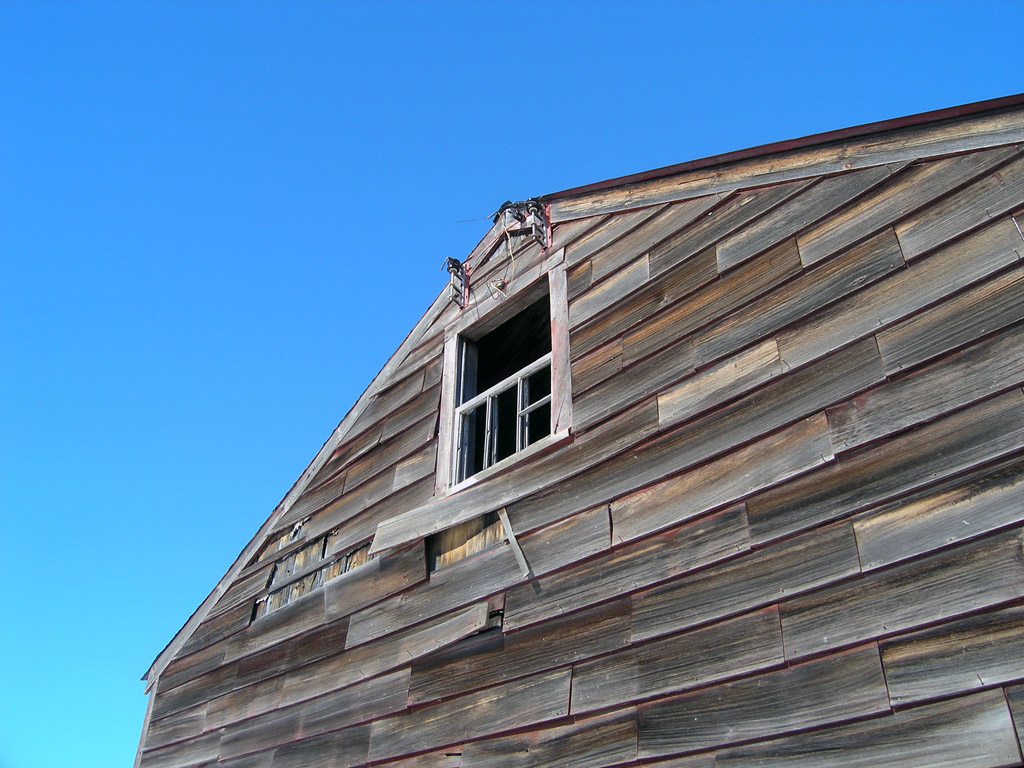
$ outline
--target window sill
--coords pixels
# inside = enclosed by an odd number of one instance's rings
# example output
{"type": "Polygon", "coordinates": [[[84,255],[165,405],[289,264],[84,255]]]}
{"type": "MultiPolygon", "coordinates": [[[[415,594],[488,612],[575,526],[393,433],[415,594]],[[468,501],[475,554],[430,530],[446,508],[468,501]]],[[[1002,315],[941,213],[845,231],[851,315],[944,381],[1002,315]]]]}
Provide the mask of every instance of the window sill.
{"type": "Polygon", "coordinates": [[[566,429],[542,438],[523,450],[516,453],[448,488],[437,498],[441,498],[453,494],[496,476],[534,457],[561,446],[572,440],[570,430],[566,429]]]}

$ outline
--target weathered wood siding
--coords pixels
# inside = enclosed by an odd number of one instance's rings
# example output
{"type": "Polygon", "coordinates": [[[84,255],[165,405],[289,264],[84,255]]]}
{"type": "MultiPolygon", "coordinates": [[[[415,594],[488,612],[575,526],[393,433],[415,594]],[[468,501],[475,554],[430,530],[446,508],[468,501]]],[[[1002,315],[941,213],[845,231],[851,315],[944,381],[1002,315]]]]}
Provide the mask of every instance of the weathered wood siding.
{"type": "MultiPolygon", "coordinates": [[[[897,146],[886,136],[850,148],[846,167],[804,151],[790,176],[761,160],[705,176],[716,181],[651,184],[553,203],[552,251],[565,249],[573,397],[573,440],[448,497],[434,494],[442,351],[454,308],[443,308],[268,537],[274,547],[245,566],[158,679],[142,768],[344,766],[483,768],[650,766],[1021,766],[1024,695],[1024,147],[998,138],[1020,135],[1024,115],[990,117],[994,137],[987,146],[952,123],[897,146]],[[371,540],[383,521],[390,521],[384,554],[257,620],[252,617],[277,559],[332,531],[330,558],[371,540]],[[429,574],[417,515],[457,521],[505,507],[531,570],[524,575],[508,542],[429,574]]],[[[493,270],[502,253],[493,242],[474,254],[493,270]]],[[[524,269],[544,263],[547,254],[534,247],[522,255],[524,269]]]]}

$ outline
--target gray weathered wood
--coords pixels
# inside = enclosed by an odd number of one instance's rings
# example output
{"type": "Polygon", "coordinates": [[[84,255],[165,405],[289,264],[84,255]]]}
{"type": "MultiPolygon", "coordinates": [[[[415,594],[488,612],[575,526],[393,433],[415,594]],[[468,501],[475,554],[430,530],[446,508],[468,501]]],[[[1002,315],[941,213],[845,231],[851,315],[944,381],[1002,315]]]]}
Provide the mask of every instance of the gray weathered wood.
{"type": "Polygon", "coordinates": [[[372,725],[369,757],[371,761],[407,755],[488,735],[495,735],[518,728],[564,717],[568,713],[570,678],[570,669],[562,669],[529,677],[449,700],[394,717],[376,720],[372,725]]]}
{"type": "Polygon", "coordinates": [[[414,664],[410,688],[410,703],[416,705],[500,684],[505,681],[554,669],[622,648],[630,641],[630,623],[629,600],[622,598],[513,632],[486,632],[458,643],[450,648],[414,664]]]}
{"type": "Polygon", "coordinates": [[[896,638],[881,645],[883,663],[891,700],[895,707],[963,693],[1024,678],[1024,606],[1016,607],[982,614],[896,638]]]}
{"type": "Polygon", "coordinates": [[[247,603],[237,606],[216,616],[211,616],[204,620],[184,644],[174,658],[180,658],[205,648],[225,638],[235,634],[249,626],[253,608],[247,603]]]}
{"type": "Polygon", "coordinates": [[[632,599],[633,641],[647,639],[743,613],[816,588],[858,573],[860,569],[853,530],[849,522],[842,522],[760,550],[695,574],[685,575],[661,586],[634,594],[632,599]]]}
{"type": "Polygon", "coordinates": [[[991,171],[985,177],[958,191],[897,225],[896,232],[905,256],[908,261],[918,257],[949,240],[1013,210],[1024,203],[1024,157],[1019,156],[1012,161],[991,171]]]}
{"type": "Polygon", "coordinates": [[[1024,447],[1024,398],[1020,390],[1013,390],[908,432],[879,445],[874,450],[863,452],[759,495],[748,501],[753,541],[762,543],[780,538],[819,523],[871,507],[1024,447]]]}
{"type": "Polygon", "coordinates": [[[435,474],[436,462],[438,458],[438,446],[444,444],[439,441],[432,441],[415,453],[397,463],[395,467],[393,482],[393,491],[398,491],[418,481],[435,474]]]}
{"type": "Polygon", "coordinates": [[[793,659],[870,639],[890,636],[896,633],[1024,596],[1024,564],[1022,560],[1020,531],[995,535],[903,565],[877,571],[845,584],[826,588],[782,605],[782,626],[787,658],[793,659]]]}
{"type": "Polygon", "coordinates": [[[217,696],[230,692],[234,688],[237,671],[237,665],[225,665],[203,674],[194,679],[167,691],[156,697],[151,711],[151,722],[206,702],[217,696]]]}
{"type": "Polygon", "coordinates": [[[577,514],[520,538],[521,545],[533,575],[545,574],[565,565],[579,561],[611,548],[611,523],[607,507],[601,506],[577,514]]]}
{"type": "Polygon", "coordinates": [[[943,159],[926,161],[909,167],[894,177],[892,181],[799,236],[801,254],[805,265],[811,265],[891,224],[898,219],[914,212],[945,193],[977,177],[985,174],[1011,157],[1016,151],[1012,146],[992,149],[959,155],[943,159]]]}
{"type": "Polygon", "coordinates": [[[843,254],[788,282],[747,307],[729,316],[720,322],[695,334],[694,341],[698,365],[703,366],[730,354],[750,343],[778,331],[805,316],[870,284],[905,264],[891,227],[843,254]]]}
{"type": "Polygon", "coordinates": [[[656,206],[622,213],[605,219],[600,226],[566,247],[566,264],[571,267],[590,257],[595,253],[627,234],[664,210],[668,206],[656,206]]]}
{"type": "Polygon", "coordinates": [[[570,327],[574,328],[592,318],[646,283],[650,277],[648,257],[646,253],[606,280],[588,290],[569,304],[569,315],[570,327]]]}
{"type": "Polygon", "coordinates": [[[327,582],[323,587],[328,621],[332,621],[355,612],[420,582],[427,578],[427,569],[423,547],[416,546],[393,556],[374,559],[327,582]]]}
{"type": "Polygon", "coordinates": [[[516,629],[631,592],[744,551],[748,548],[744,509],[739,506],[621,548],[576,567],[510,589],[506,596],[504,626],[506,630],[516,629]]]}
{"type": "Polygon", "coordinates": [[[849,768],[875,768],[882,765],[903,768],[995,768],[1019,764],[1021,759],[1005,699],[997,690],[868,720],[820,729],[807,733],[719,751],[715,765],[720,768],[828,768],[839,765],[849,768]]]}
{"type": "Polygon", "coordinates": [[[361,725],[340,731],[282,746],[274,750],[271,768],[352,768],[365,764],[369,743],[370,725],[361,725]]]}
{"type": "Polygon", "coordinates": [[[577,664],[574,668],[570,711],[574,715],[708,685],[729,678],[745,675],[784,663],[784,656],[778,610],[773,607],[703,628],[624,650],[596,660],[577,664]]]}
{"type": "Polygon", "coordinates": [[[877,648],[874,644],[779,671],[772,672],[639,706],[639,756],[643,758],[711,748],[757,738],[763,738],[883,712],[889,707],[884,678],[877,648]]]}
{"type": "Polygon", "coordinates": [[[600,347],[589,354],[572,361],[571,365],[574,397],[577,397],[605,379],[618,373],[622,368],[622,342],[620,337],[600,347]]]}
{"type": "Polygon", "coordinates": [[[208,734],[156,750],[143,752],[140,765],[144,768],[189,768],[193,766],[210,765],[217,759],[219,751],[220,733],[213,732],[208,734]]]}
{"type": "MultiPolygon", "coordinates": [[[[1024,266],[1017,266],[916,316],[880,332],[876,336],[887,374],[897,373],[1024,319],[1024,266]]],[[[1024,252],[1024,241],[1018,251],[1018,259],[1024,252]]]]}
{"type": "Polygon", "coordinates": [[[635,760],[637,751],[636,745],[637,723],[635,707],[588,719],[576,720],[571,724],[490,740],[471,742],[465,746],[460,768],[601,768],[635,760]]]}
{"type": "Polygon", "coordinates": [[[958,478],[860,514],[853,519],[863,570],[867,571],[920,555],[953,543],[966,540],[1024,520],[1024,460],[1018,457],[994,466],[985,467],[964,478],[958,478]]]}
{"type": "Polygon", "coordinates": [[[327,620],[325,610],[324,598],[322,590],[316,590],[301,597],[256,620],[244,631],[236,636],[226,649],[225,660],[228,661],[242,657],[325,624],[327,620]]]}
{"type": "Polygon", "coordinates": [[[194,738],[202,734],[206,729],[206,704],[204,703],[156,721],[152,722],[146,737],[145,748],[148,751],[169,745],[176,742],[194,738]]]}
{"type": "Polygon", "coordinates": [[[841,174],[821,180],[774,210],[718,243],[716,249],[719,272],[724,272],[738,265],[784,239],[795,235],[823,217],[884,181],[902,166],[880,166],[841,174]]]}
{"type": "Polygon", "coordinates": [[[345,494],[350,493],[361,484],[382,472],[390,471],[393,479],[393,464],[410,455],[434,438],[437,421],[438,398],[432,396],[429,402],[431,407],[425,411],[421,420],[416,424],[388,440],[384,440],[348,468],[345,485],[345,494]]]}
{"type": "Polygon", "coordinates": [[[724,505],[808,471],[833,460],[828,424],[824,414],[819,413],[743,448],[690,471],[629,495],[613,503],[611,509],[613,543],[630,541],[724,505]]]}
{"type": "Polygon", "coordinates": [[[240,659],[237,663],[237,672],[234,683],[236,689],[285,673],[299,666],[311,664],[336,654],[344,645],[348,623],[345,619],[333,623],[272,646],[263,651],[240,659]]]}

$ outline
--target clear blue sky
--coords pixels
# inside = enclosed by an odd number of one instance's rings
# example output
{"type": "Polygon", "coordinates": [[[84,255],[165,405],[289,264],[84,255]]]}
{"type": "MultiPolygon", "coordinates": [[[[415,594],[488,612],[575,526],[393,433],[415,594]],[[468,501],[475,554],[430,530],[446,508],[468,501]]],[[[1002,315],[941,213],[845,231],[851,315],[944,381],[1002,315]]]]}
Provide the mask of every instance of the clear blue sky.
{"type": "Polygon", "coordinates": [[[0,497],[4,550],[0,565],[0,768],[130,766],[146,709],[140,676],[217,581],[443,285],[442,260],[467,255],[500,203],[762,143],[1024,91],[1024,48],[1018,41],[1024,2],[922,3],[528,3],[0,2],[0,497]]]}

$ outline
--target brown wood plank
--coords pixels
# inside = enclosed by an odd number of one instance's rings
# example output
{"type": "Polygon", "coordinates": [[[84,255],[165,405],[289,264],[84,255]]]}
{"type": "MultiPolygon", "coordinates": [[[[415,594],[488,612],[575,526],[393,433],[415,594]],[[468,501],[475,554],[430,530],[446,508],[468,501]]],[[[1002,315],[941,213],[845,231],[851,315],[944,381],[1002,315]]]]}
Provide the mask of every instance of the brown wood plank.
{"type": "Polygon", "coordinates": [[[434,475],[437,457],[439,441],[435,440],[429,443],[415,453],[397,463],[395,469],[393,483],[393,490],[398,491],[420,480],[434,475]]]}
{"type": "Polygon", "coordinates": [[[550,253],[567,247],[573,242],[604,224],[609,216],[595,216],[587,218],[553,224],[552,228],[551,241],[547,249],[550,253]]]}
{"type": "Polygon", "coordinates": [[[845,768],[875,768],[883,765],[901,767],[993,768],[1019,764],[1021,758],[1006,702],[999,692],[987,692],[869,720],[825,728],[802,734],[719,751],[715,765],[719,768],[823,768],[841,765],[845,768]]]}
{"type": "Polygon", "coordinates": [[[892,275],[814,314],[799,326],[785,331],[778,336],[782,358],[789,367],[794,368],[820,357],[848,343],[896,322],[955,292],[983,279],[1017,261],[1020,238],[1014,227],[1010,232],[1006,219],[942,249],[934,255],[892,275]]]}
{"type": "Polygon", "coordinates": [[[245,603],[237,606],[216,616],[210,617],[203,621],[184,644],[174,658],[180,658],[212,645],[218,641],[242,631],[249,626],[252,613],[252,605],[245,603]]]}
{"type": "Polygon", "coordinates": [[[154,701],[151,716],[151,723],[155,723],[159,719],[206,702],[219,695],[229,692],[233,689],[237,672],[237,665],[226,665],[217,668],[183,684],[157,695],[154,701]]]}
{"type": "Polygon", "coordinates": [[[574,361],[584,363],[589,356],[602,354],[600,346],[618,339],[621,348],[620,337],[629,329],[666,307],[688,296],[717,277],[717,269],[713,249],[707,249],[678,264],[672,269],[620,300],[608,311],[572,331],[570,338],[571,353],[574,361]]]}
{"type": "Polygon", "coordinates": [[[516,531],[528,530],[594,505],[603,503],[697,464],[710,461],[713,457],[801,419],[868,387],[884,378],[879,355],[873,340],[868,339],[799,371],[779,377],[768,385],[723,408],[708,413],[684,426],[643,443],[638,435],[636,448],[575,477],[565,476],[561,482],[549,489],[508,507],[509,514],[516,531]]]}
{"type": "Polygon", "coordinates": [[[1018,685],[1010,687],[1006,687],[1005,692],[1006,698],[1009,705],[1016,728],[1018,743],[1020,747],[1024,748],[1024,685],[1018,685]]]}
{"type": "Polygon", "coordinates": [[[1024,605],[986,613],[896,638],[881,644],[882,656],[891,701],[894,706],[902,706],[963,693],[1024,678],[1024,605]]]}
{"type": "Polygon", "coordinates": [[[521,676],[530,675],[568,665],[624,647],[630,642],[630,627],[629,600],[623,598],[513,632],[491,631],[464,640],[447,649],[413,664],[409,703],[416,705],[496,685],[521,676]],[[556,642],[552,638],[571,638],[571,642],[556,642]]]}
{"type": "Polygon", "coordinates": [[[1013,210],[1024,202],[1024,156],[1019,156],[1012,161],[990,172],[984,177],[896,225],[896,232],[907,261],[917,258],[947,241],[1013,210]]]}
{"type": "Polygon", "coordinates": [[[704,686],[730,678],[742,676],[785,663],[778,609],[773,607],[713,625],[628,649],[589,662],[579,663],[574,667],[570,710],[573,715],[704,686]]]}
{"type": "Polygon", "coordinates": [[[356,435],[360,432],[373,426],[398,408],[419,395],[422,391],[424,380],[424,372],[422,368],[411,372],[408,367],[403,366],[395,372],[395,378],[386,382],[387,388],[377,392],[351,428],[349,434],[356,435]],[[405,377],[398,379],[399,374],[405,377]]]}
{"type": "Polygon", "coordinates": [[[765,488],[770,487],[833,460],[828,424],[824,414],[819,413],[712,462],[629,495],[611,504],[613,543],[630,541],[736,501],[765,488]]]}
{"type": "Polygon", "coordinates": [[[1020,531],[992,535],[992,536],[899,566],[876,571],[847,583],[820,590],[782,605],[782,624],[787,658],[793,659],[873,638],[880,638],[1024,596],[1024,564],[1022,560],[1020,531]]]}
{"type": "MultiPolygon", "coordinates": [[[[393,412],[383,421],[381,441],[388,441],[432,414],[436,416],[439,408],[440,396],[440,387],[436,384],[393,412]]],[[[383,446],[379,446],[377,450],[383,450],[383,446]]]]}
{"type": "Polygon", "coordinates": [[[622,369],[622,344],[621,339],[617,339],[600,347],[591,353],[571,362],[572,383],[574,396],[578,397],[584,392],[607,378],[616,374],[622,369]]]}
{"type": "Polygon", "coordinates": [[[398,716],[377,720],[372,725],[369,759],[373,761],[408,755],[507,731],[564,717],[568,711],[571,670],[563,669],[533,676],[428,706],[398,716]]]}
{"type": "Polygon", "coordinates": [[[369,525],[371,520],[395,516],[408,509],[414,507],[433,496],[434,484],[429,478],[417,481],[394,493],[394,475],[388,471],[362,485],[355,493],[345,495],[338,503],[330,505],[314,515],[306,526],[307,534],[311,539],[340,527],[341,537],[335,545],[341,548],[357,545],[374,534],[375,524],[369,525]]]}
{"type": "Polygon", "coordinates": [[[340,731],[282,746],[274,750],[271,768],[352,768],[365,764],[369,745],[370,725],[362,725],[340,731]]]}
{"type": "Polygon", "coordinates": [[[694,370],[692,343],[690,339],[683,339],[648,358],[625,369],[574,399],[574,427],[582,431],[654,394],[667,385],[679,380],[694,370]]]}
{"type": "Polygon", "coordinates": [[[656,206],[627,212],[612,216],[603,221],[600,226],[566,247],[565,258],[567,266],[572,267],[630,232],[664,210],[668,206],[656,206]]]}
{"type": "Polygon", "coordinates": [[[201,735],[206,729],[206,703],[194,707],[156,721],[152,722],[145,736],[145,750],[152,750],[201,735]]]}
{"type": "Polygon", "coordinates": [[[220,641],[197,652],[184,657],[173,659],[167,666],[157,682],[156,691],[161,693],[218,668],[223,664],[226,641],[220,641]]]}
{"type": "Polygon", "coordinates": [[[315,590],[257,619],[244,631],[234,637],[225,652],[225,661],[229,661],[251,654],[325,624],[326,618],[323,590],[315,590]]]}
{"type": "Polygon", "coordinates": [[[328,621],[333,621],[343,616],[347,616],[378,601],[401,591],[426,579],[427,575],[424,547],[414,546],[404,552],[372,560],[327,582],[323,587],[328,621]]]}
{"type": "Polygon", "coordinates": [[[227,610],[232,609],[255,598],[267,585],[275,561],[272,557],[263,561],[260,568],[252,570],[247,569],[247,574],[238,578],[224,593],[211,610],[210,617],[216,616],[227,610]]]}
{"type": "Polygon", "coordinates": [[[694,337],[695,353],[699,365],[703,366],[732,353],[746,345],[778,331],[807,315],[868,285],[905,264],[893,231],[889,228],[815,269],[792,280],[717,324],[698,332],[694,337]]]}
{"type": "Polygon", "coordinates": [[[695,225],[654,249],[651,254],[651,276],[659,275],[720,241],[758,217],[770,211],[808,188],[814,180],[800,180],[754,189],[744,189],[730,196],[724,203],[695,225]]]}
{"type": "Polygon", "coordinates": [[[763,738],[882,712],[890,708],[877,647],[872,644],[840,654],[671,698],[639,706],[639,756],[643,758],[714,748],[750,739],[763,738]]]}
{"type": "Polygon", "coordinates": [[[750,391],[782,373],[777,344],[773,338],[723,361],[719,364],[705,370],[658,394],[659,424],[663,426],[688,419],[713,407],[750,391]]]}
{"type": "Polygon", "coordinates": [[[384,471],[390,470],[392,479],[394,475],[393,464],[410,455],[434,438],[437,424],[437,400],[424,417],[420,422],[391,439],[381,443],[349,467],[345,484],[345,494],[350,493],[361,484],[384,471]]]}
{"type": "Polygon", "coordinates": [[[722,200],[722,196],[715,194],[674,203],[630,233],[610,246],[596,253],[591,257],[592,267],[592,278],[595,283],[613,274],[638,255],[648,251],[677,232],[683,229],[705,214],[722,200]]]}
{"type": "MultiPolygon", "coordinates": [[[[1024,264],[983,283],[901,323],[879,332],[876,336],[886,369],[887,374],[892,375],[1024,319],[1024,264]]],[[[1018,250],[1018,258],[1024,255],[1024,242],[1018,250]]]]}
{"type": "Polygon", "coordinates": [[[265,650],[241,659],[237,662],[237,674],[234,681],[235,688],[240,688],[284,673],[297,667],[313,663],[334,655],[343,647],[347,633],[348,621],[342,620],[327,625],[319,629],[307,632],[289,640],[276,644],[265,650]]]}
{"type": "Polygon", "coordinates": [[[943,358],[912,374],[865,392],[853,399],[828,410],[828,420],[836,451],[848,450],[922,422],[1021,384],[1024,380],[1024,326],[1018,325],[980,343],[943,358]]]}
{"type": "Polygon", "coordinates": [[[799,236],[801,255],[806,266],[816,263],[912,213],[953,189],[987,173],[1013,156],[1018,151],[1013,147],[998,147],[937,160],[929,160],[909,167],[894,176],[890,182],[799,236]]]}
{"type": "Polygon", "coordinates": [[[802,268],[794,240],[786,241],[716,280],[683,301],[671,306],[652,316],[641,326],[625,335],[623,345],[623,363],[627,364],[646,356],[677,339],[684,337],[717,320],[771,290],[799,273],[802,268]]]}
{"type": "Polygon", "coordinates": [[[738,506],[621,548],[577,566],[511,589],[506,594],[504,625],[506,630],[513,630],[625,594],[734,555],[748,549],[744,507],[738,506]]]}
{"type": "Polygon", "coordinates": [[[861,572],[852,527],[848,522],[842,522],[763,549],[694,574],[684,576],[657,587],[634,594],[632,599],[633,641],[647,639],[743,613],[822,586],[861,572]]]}
{"type": "Polygon", "coordinates": [[[724,272],[735,267],[775,244],[798,233],[838,208],[883,182],[902,166],[880,166],[856,171],[852,171],[823,179],[764,216],[718,243],[716,248],[719,272],[724,272]]]}
{"type": "Polygon", "coordinates": [[[1016,457],[995,466],[982,468],[965,477],[958,477],[944,483],[856,516],[853,521],[863,570],[868,571],[941,548],[952,543],[963,541],[1024,520],[1024,458],[1016,457]]]}
{"type": "Polygon", "coordinates": [[[773,540],[831,519],[865,509],[1015,451],[1024,446],[1024,398],[1019,390],[1014,390],[910,431],[866,451],[754,497],[748,501],[753,541],[761,543],[773,540]]]}
{"type": "Polygon", "coordinates": [[[576,299],[590,287],[592,280],[592,263],[588,260],[579,263],[567,270],[567,298],[571,301],[576,299]]]}
{"type": "Polygon", "coordinates": [[[211,765],[217,760],[220,737],[220,733],[214,732],[183,742],[159,749],[143,752],[140,763],[140,768],[191,768],[192,766],[211,765]]]}
{"type": "Polygon", "coordinates": [[[341,691],[332,693],[240,722],[225,729],[220,745],[220,757],[230,758],[274,748],[298,739],[317,736],[403,710],[406,706],[409,676],[409,670],[405,669],[348,687],[341,691]]]}
{"type": "Polygon", "coordinates": [[[635,707],[592,718],[575,720],[572,724],[467,744],[464,749],[460,768],[602,768],[634,760],[636,756],[637,721],[635,707]]]}
{"type": "Polygon", "coordinates": [[[432,753],[418,755],[412,758],[376,764],[375,768],[460,768],[462,756],[462,746],[454,746],[432,753]]]}
{"type": "Polygon", "coordinates": [[[583,512],[524,536],[519,539],[523,551],[534,575],[545,574],[565,565],[590,557],[611,547],[611,522],[607,507],[601,506],[583,512]]]}
{"type": "Polygon", "coordinates": [[[587,321],[644,285],[650,278],[648,254],[643,255],[595,287],[591,287],[569,303],[569,324],[572,329],[587,321]]]}

